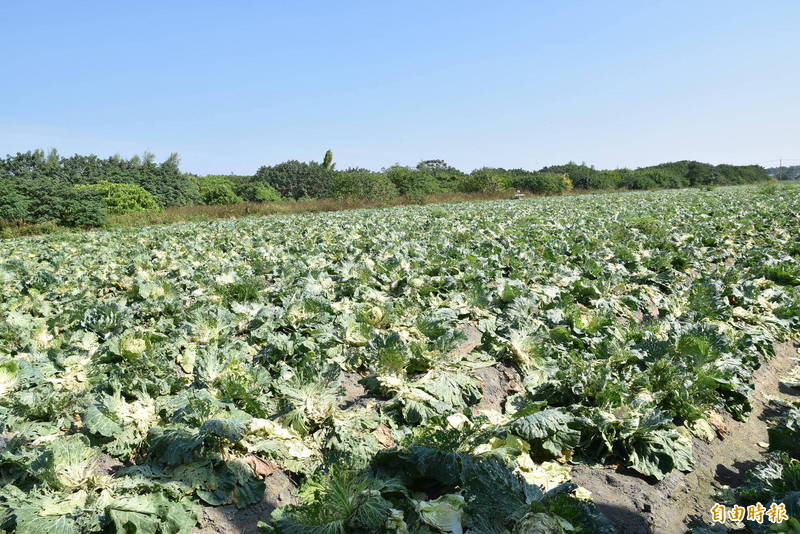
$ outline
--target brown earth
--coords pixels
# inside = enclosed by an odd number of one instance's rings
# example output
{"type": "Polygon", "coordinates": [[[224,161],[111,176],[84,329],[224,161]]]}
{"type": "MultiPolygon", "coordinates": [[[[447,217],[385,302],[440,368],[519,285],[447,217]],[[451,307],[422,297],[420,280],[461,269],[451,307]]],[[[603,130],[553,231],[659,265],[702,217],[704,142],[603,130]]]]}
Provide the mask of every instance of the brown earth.
{"type": "Polygon", "coordinates": [[[191,534],[257,534],[258,530],[257,525],[260,521],[268,521],[273,510],[280,506],[295,503],[293,493],[297,488],[290,478],[281,470],[275,470],[264,478],[266,486],[264,497],[260,503],[238,510],[235,505],[228,505],[216,507],[207,506],[203,507],[198,524],[193,530],[191,534]]]}
{"type": "Polygon", "coordinates": [[[340,378],[340,385],[344,392],[344,394],[339,403],[339,408],[346,409],[363,403],[367,396],[367,392],[363,385],[359,382],[363,377],[357,373],[351,372],[343,372],[340,378]]]}
{"type": "Polygon", "coordinates": [[[790,391],[781,387],[781,379],[797,362],[797,348],[789,343],[776,345],[776,356],[761,366],[754,375],[754,390],[750,398],[753,409],[746,421],[739,423],[726,414],[717,422],[718,432],[725,434],[722,439],[716,438],[709,442],[693,437],[695,468],[691,473],[672,472],[662,481],[654,483],[621,469],[595,468],[584,465],[575,465],[572,470],[572,481],[590,490],[595,503],[623,534],[676,534],[686,532],[692,523],[709,519],[709,509],[714,503],[714,497],[724,485],[731,486],[739,485],[748,470],[761,460],[768,440],[765,413],[769,413],[770,398],[790,399],[790,391]]]}
{"type": "Polygon", "coordinates": [[[475,370],[475,374],[481,383],[483,395],[481,401],[477,405],[473,407],[473,411],[477,411],[494,410],[499,412],[503,412],[503,405],[508,395],[512,393],[523,391],[519,374],[513,367],[508,366],[503,363],[498,363],[490,367],[486,367],[475,370]]]}
{"type": "Polygon", "coordinates": [[[450,352],[451,355],[465,355],[469,353],[480,345],[482,340],[482,334],[473,323],[467,323],[462,325],[460,329],[466,337],[465,341],[458,347],[450,352]]]}

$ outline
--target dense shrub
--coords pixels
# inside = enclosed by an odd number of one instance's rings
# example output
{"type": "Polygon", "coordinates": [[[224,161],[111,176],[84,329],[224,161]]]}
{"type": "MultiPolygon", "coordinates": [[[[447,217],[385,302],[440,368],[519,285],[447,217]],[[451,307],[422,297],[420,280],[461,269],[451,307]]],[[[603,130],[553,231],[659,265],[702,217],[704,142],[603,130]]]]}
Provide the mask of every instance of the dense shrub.
{"type": "Polygon", "coordinates": [[[408,196],[415,195],[426,195],[442,191],[444,189],[432,174],[424,170],[414,169],[408,167],[396,165],[386,169],[385,174],[398,190],[399,194],[408,196]]]}
{"type": "Polygon", "coordinates": [[[689,182],[689,185],[694,186],[715,184],[717,181],[715,175],[714,167],[708,164],[692,161],[688,162],[686,176],[689,182]]]}
{"type": "Polygon", "coordinates": [[[463,176],[458,180],[457,187],[458,191],[467,193],[490,192],[501,191],[510,187],[510,182],[508,177],[503,169],[482,168],[474,171],[468,175],[463,176]]]}
{"type": "MultiPolygon", "coordinates": [[[[199,192],[191,180],[179,170],[179,160],[177,154],[173,154],[161,164],[155,164],[147,153],[141,162],[137,167],[135,157],[128,163],[132,168],[132,172],[127,179],[118,179],[113,181],[134,183],[141,186],[157,197],[159,203],[163,206],[185,206],[199,203],[199,192]]],[[[91,181],[96,181],[98,177],[91,181]]]]}
{"type": "Polygon", "coordinates": [[[20,192],[14,184],[9,182],[0,181],[0,220],[17,223],[27,222],[29,219],[29,213],[32,200],[28,197],[20,192]]]}
{"type": "Polygon", "coordinates": [[[693,161],[685,161],[670,162],[636,170],[656,169],[674,177],[672,181],[679,184],[680,187],[693,186],[713,185],[721,183],[718,178],[718,174],[715,167],[709,164],[693,161]]]}
{"type": "Polygon", "coordinates": [[[241,198],[235,194],[230,184],[218,183],[209,183],[200,188],[200,195],[202,204],[211,205],[233,204],[242,202],[241,198]]]}
{"type": "Polygon", "coordinates": [[[178,155],[173,154],[161,164],[155,164],[153,154],[145,153],[143,157],[135,156],[129,159],[125,159],[115,156],[103,159],[93,155],[85,156],[60,157],[55,151],[51,151],[47,156],[40,150],[23,153],[18,153],[0,160],[0,179],[5,179],[17,183],[29,180],[58,182],[72,185],[93,184],[105,181],[115,183],[131,183],[139,185],[155,196],[161,206],[179,206],[196,204],[198,200],[198,192],[194,184],[180,172],[178,155]]]}
{"type": "Polygon", "coordinates": [[[582,164],[580,165],[571,162],[565,165],[549,166],[540,170],[543,172],[548,172],[560,174],[567,174],[575,188],[584,189],[612,189],[618,187],[620,177],[618,171],[613,171],[609,170],[599,171],[591,167],[582,164]]]}
{"type": "Polygon", "coordinates": [[[565,193],[573,188],[571,182],[566,174],[543,172],[534,172],[521,169],[514,169],[507,171],[510,181],[510,185],[516,189],[522,190],[534,193],[553,194],[565,193]]]}
{"type": "Polygon", "coordinates": [[[642,190],[658,188],[680,187],[680,178],[674,174],[662,169],[644,168],[643,169],[629,170],[625,169],[620,172],[620,178],[619,187],[634,190],[642,190]]]}
{"type": "Polygon", "coordinates": [[[345,171],[337,171],[333,179],[332,189],[334,197],[339,198],[369,199],[384,200],[394,197],[398,195],[398,190],[386,174],[374,172],[364,169],[349,169],[345,171]]]}
{"type": "Polygon", "coordinates": [[[740,166],[736,166],[724,164],[720,164],[715,167],[718,184],[742,184],[759,182],[769,180],[771,176],[763,167],[756,165],[740,166]]]}
{"type": "Polygon", "coordinates": [[[104,202],[107,212],[111,214],[122,214],[153,211],[157,211],[160,207],[154,196],[139,185],[122,183],[115,183],[104,181],[99,182],[101,183],[74,186],[79,190],[85,190],[97,192],[104,202]]]}
{"type": "MultiPolygon", "coordinates": [[[[0,213],[0,219],[22,221],[28,223],[55,222],[63,226],[92,226],[102,224],[106,210],[104,201],[110,202],[110,211],[117,211],[113,199],[103,200],[105,192],[96,188],[75,187],[102,183],[133,184],[140,186],[156,198],[158,204],[165,206],[195,204],[199,198],[197,188],[179,171],[177,155],[173,155],[161,164],[155,163],[152,154],[126,159],[115,156],[103,159],[93,155],[85,156],[60,157],[55,150],[46,155],[40,149],[0,159],[0,181],[3,185],[0,204],[5,207],[0,213]]],[[[152,206],[151,199],[143,195],[141,190],[127,189],[127,194],[136,196],[145,207],[152,206]]],[[[120,199],[122,207],[132,199],[120,199]]],[[[116,185],[117,193],[123,194],[116,185]]]]}
{"type": "Polygon", "coordinates": [[[687,175],[688,167],[688,162],[685,161],[681,162],[675,162],[640,168],[628,172],[653,171],[657,171],[660,175],[659,183],[658,187],[685,187],[690,185],[687,175]],[[663,182],[665,185],[661,185],[663,182]]]}
{"type": "Polygon", "coordinates": [[[211,205],[234,204],[243,201],[234,191],[234,183],[226,177],[210,175],[202,177],[191,177],[191,180],[197,188],[199,195],[200,204],[211,205]]]}
{"type": "Polygon", "coordinates": [[[656,183],[655,187],[664,187],[675,188],[693,186],[730,185],[760,182],[770,179],[767,171],[762,167],[755,165],[746,166],[720,165],[715,166],[701,162],[685,161],[670,162],[638,169],[629,172],[657,171],[658,175],[651,173],[650,178],[656,183]]]}
{"type": "Polygon", "coordinates": [[[274,188],[267,184],[265,184],[255,188],[254,195],[254,200],[258,202],[273,202],[280,201],[282,198],[274,188]]]}
{"type": "Polygon", "coordinates": [[[249,182],[234,182],[234,193],[245,201],[255,202],[257,191],[259,187],[272,187],[263,182],[258,182],[252,181],[252,176],[249,182]]]}
{"type": "Polygon", "coordinates": [[[271,186],[283,197],[298,199],[303,197],[318,198],[323,198],[331,196],[334,171],[326,168],[320,164],[315,162],[305,163],[294,160],[271,166],[264,166],[259,169],[253,178],[255,182],[262,182],[271,186]]]}
{"type": "Polygon", "coordinates": [[[696,161],[678,161],[630,170],[626,169],[616,170],[596,170],[588,166],[571,163],[564,165],[546,167],[541,171],[550,172],[567,173],[577,189],[610,189],[620,187],[633,189],[674,188],[693,186],[701,186],[752,183],[766,180],[769,176],[764,168],[755,165],[747,166],[720,165],[716,166],[696,161]]]}
{"type": "Polygon", "coordinates": [[[49,222],[64,226],[100,226],[104,221],[106,210],[101,196],[97,191],[80,190],[64,182],[28,179],[13,181],[0,178],[0,220],[15,223],[38,223],[49,222]]]}
{"type": "Polygon", "coordinates": [[[43,182],[27,181],[20,190],[30,201],[28,208],[28,215],[25,222],[53,222],[61,226],[74,227],[82,227],[101,226],[104,222],[106,214],[105,204],[100,193],[90,190],[82,190],[68,184],[60,182],[43,182]]]}
{"type": "Polygon", "coordinates": [[[93,191],[83,191],[73,187],[64,187],[63,192],[53,197],[53,202],[49,208],[52,214],[52,219],[60,225],[70,227],[93,227],[100,226],[105,222],[106,212],[104,201],[100,195],[93,191]]]}
{"type": "Polygon", "coordinates": [[[268,183],[261,181],[255,181],[253,176],[248,177],[229,177],[234,185],[234,190],[237,195],[243,199],[250,202],[271,202],[278,201],[282,199],[281,195],[268,183]]]}
{"type": "Polygon", "coordinates": [[[458,169],[447,164],[444,160],[437,159],[431,160],[423,160],[417,164],[417,170],[430,175],[434,178],[440,191],[444,192],[457,190],[459,182],[466,174],[458,169]]]}

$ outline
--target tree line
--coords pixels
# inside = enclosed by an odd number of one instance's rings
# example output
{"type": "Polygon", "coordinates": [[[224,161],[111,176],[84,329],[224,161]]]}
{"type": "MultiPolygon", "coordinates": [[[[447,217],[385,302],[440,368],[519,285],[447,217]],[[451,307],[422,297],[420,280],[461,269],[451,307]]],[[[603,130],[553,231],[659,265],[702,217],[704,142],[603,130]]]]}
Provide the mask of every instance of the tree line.
{"type": "Polygon", "coordinates": [[[800,180],[800,165],[791,165],[787,166],[766,168],[766,172],[771,176],[779,180],[800,180]]]}
{"type": "Polygon", "coordinates": [[[562,194],[573,189],[592,190],[673,188],[753,183],[770,179],[767,171],[759,166],[714,165],[693,161],[681,161],[634,169],[598,170],[584,164],[571,163],[545,167],[537,171],[488,167],[464,172],[440,160],[425,160],[414,166],[393,165],[378,172],[360,168],[337,170],[330,150],[325,155],[322,162],[303,162],[292,160],[259,168],[254,175],[194,175],[181,172],[177,153],[160,163],[149,153],[127,159],[116,156],[101,158],[95,155],[62,157],[54,149],[46,154],[41,149],[0,158],[0,220],[7,224],[25,224],[51,222],[62,226],[83,227],[101,226],[108,215],[158,210],[173,206],[329,198],[384,200],[399,196],[422,200],[430,195],[453,192],[482,193],[515,190],[536,194],[562,194]]]}

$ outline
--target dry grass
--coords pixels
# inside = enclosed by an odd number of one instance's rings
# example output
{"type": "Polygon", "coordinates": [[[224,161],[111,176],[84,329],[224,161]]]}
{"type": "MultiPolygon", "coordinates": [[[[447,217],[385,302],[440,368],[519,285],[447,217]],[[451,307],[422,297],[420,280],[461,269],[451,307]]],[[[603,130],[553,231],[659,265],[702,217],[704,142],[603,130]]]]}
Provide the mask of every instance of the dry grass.
{"type": "Polygon", "coordinates": [[[226,205],[202,205],[168,208],[158,212],[110,216],[107,221],[107,226],[134,226],[210,220],[222,218],[235,218],[306,213],[312,213],[408,205],[431,204],[501,199],[510,198],[511,195],[507,192],[472,194],[452,193],[433,195],[423,199],[413,199],[405,197],[397,197],[386,201],[343,199],[323,199],[256,203],[248,202],[226,205]]]}

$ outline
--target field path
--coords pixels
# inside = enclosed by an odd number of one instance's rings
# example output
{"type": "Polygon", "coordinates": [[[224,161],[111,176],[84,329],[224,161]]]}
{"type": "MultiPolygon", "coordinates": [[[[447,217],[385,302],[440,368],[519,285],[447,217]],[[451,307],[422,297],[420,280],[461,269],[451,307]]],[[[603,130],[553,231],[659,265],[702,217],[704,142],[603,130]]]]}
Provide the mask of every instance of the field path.
{"type": "Polygon", "coordinates": [[[786,400],[791,398],[792,392],[781,386],[781,379],[797,364],[798,348],[790,343],[776,345],[776,356],[759,368],[754,375],[755,388],[750,398],[753,409],[746,422],[737,422],[727,415],[722,416],[719,428],[724,431],[723,439],[714,439],[710,443],[698,438],[693,438],[695,469],[691,473],[672,472],[663,480],[654,484],[623,469],[593,468],[583,465],[575,465],[572,471],[572,481],[590,490],[594,501],[616,526],[621,534],[677,534],[685,532],[692,522],[709,519],[709,509],[714,503],[713,497],[723,485],[734,486],[739,484],[748,470],[761,460],[768,440],[766,418],[769,413],[770,399],[779,398],[786,400]]]}

